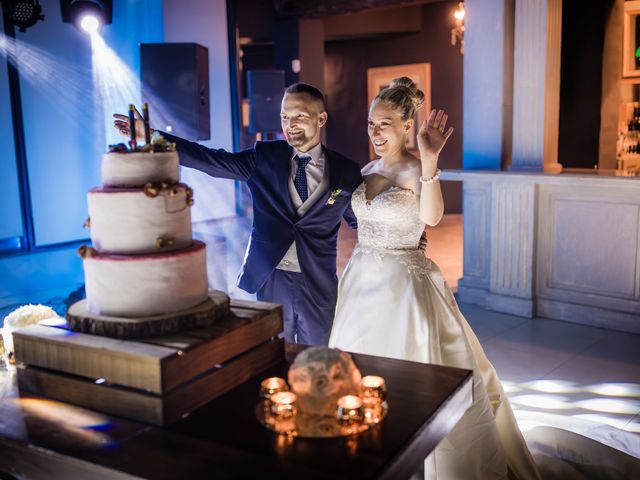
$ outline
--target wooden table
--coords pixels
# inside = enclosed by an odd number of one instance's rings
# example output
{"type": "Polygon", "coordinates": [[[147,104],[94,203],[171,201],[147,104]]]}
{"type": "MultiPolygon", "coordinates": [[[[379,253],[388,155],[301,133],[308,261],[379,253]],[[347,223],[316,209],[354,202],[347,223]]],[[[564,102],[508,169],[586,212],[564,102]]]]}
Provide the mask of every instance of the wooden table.
{"type": "MultiPolygon", "coordinates": [[[[375,374],[383,376],[388,384],[389,415],[382,424],[357,436],[335,439],[294,439],[277,435],[260,425],[254,415],[261,379],[274,375],[286,377],[288,362],[283,362],[208,404],[169,428],[157,428],[43,399],[20,398],[16,387],[14,372],[0,371],[0,477],[107,479],[149,478],[154,479],[202,478],[353,479],[405,479],[421,466],[423,460],[453,427],[472,402],[472,371],[354,354],[354,359],[364,375],[375,374]]],[[[287,361],[293,361],[291,350],[287,361]]]]}

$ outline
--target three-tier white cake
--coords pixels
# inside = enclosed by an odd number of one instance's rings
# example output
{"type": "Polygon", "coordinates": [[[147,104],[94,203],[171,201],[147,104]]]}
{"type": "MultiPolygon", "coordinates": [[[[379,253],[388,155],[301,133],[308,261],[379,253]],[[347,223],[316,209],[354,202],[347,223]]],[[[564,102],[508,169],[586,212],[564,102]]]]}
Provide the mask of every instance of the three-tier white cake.
{"type": "Polygon", "coordinates": [[[80,253],[83,258],[87,299],[86,309],[92,314],[122,317],[144,317],[181,311],[199,305],[209,298],[207,282],[205,244],[192,238],[190,208],[193,203],[193,191],[187,186],[179,182],[178,154],[174,151],[148,152],[108,152],[102,158],[102,187],[91,189],[88,194],[89,220],[93,247],[81,248],[80,253]]]}

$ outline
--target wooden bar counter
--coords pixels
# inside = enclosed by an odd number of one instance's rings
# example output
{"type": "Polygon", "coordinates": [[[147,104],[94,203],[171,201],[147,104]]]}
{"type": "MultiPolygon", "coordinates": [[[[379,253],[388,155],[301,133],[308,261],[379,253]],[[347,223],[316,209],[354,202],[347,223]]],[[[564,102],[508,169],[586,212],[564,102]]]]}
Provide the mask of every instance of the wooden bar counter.
{"type": "Polygon", "coordinates": [[[293,438],[276,434],[260,425],[255,416],[260,381],[270,376],[286,377],[288,366],[300,347],[287,348],[287,359],[204,406],[170,427],[158,428],[95,412],[55,401],[33,397],[21,397],[17,389],[15,372],[0,367],[0,478],[131,479],[267,478],[290,479],[399,479],[408,477],[419,468],[423,460],[452,428],[472,402],[472,371],[354,354],[354,360],[364,375],[373,374],[384,376],[388,386],[389,414],[382,424],[356,436],[333,439],[315,439],[293,438]]]}

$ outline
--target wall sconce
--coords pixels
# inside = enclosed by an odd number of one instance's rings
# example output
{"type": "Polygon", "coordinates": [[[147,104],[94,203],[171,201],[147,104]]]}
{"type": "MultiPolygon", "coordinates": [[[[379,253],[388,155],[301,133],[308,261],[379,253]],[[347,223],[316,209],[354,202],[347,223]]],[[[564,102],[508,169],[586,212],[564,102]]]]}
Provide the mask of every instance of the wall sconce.
{"type": "Polygon", "coordinates": [[[464,55],[464,34],[465,26],[464,28],[465,9],[464,2],[459,2],[458,6],[453,15],[454,16],[455,26],[451,31],[451,43],[454,47],[459,41],[460,45],[460,53],[464,55]]]}

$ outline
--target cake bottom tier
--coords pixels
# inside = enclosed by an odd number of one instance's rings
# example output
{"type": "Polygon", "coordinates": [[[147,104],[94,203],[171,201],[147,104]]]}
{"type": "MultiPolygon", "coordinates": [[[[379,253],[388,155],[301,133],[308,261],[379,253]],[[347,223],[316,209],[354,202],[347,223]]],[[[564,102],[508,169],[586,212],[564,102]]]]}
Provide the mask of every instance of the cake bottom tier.
{"type": "Polygon", "coordinates": [[[195,240],[191,246],[181,250],[157,254],[132,256],[100,254],[83,259],[88,311],[100,315],[140,317],[178,311],[197,305],[208,298],[205,243],[195,240]]]}

